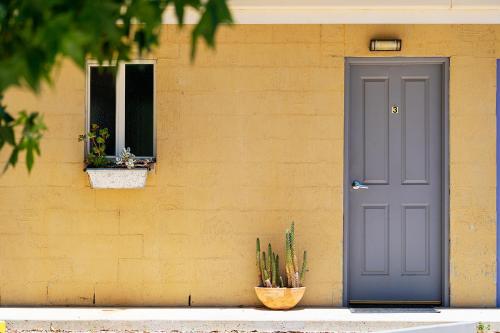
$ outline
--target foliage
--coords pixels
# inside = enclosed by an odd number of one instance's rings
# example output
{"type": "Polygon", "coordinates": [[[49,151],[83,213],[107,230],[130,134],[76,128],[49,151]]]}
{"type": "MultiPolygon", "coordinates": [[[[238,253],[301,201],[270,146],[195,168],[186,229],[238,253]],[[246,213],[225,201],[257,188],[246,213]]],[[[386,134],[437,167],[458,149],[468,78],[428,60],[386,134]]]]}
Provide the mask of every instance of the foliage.
{"type": "Polygon", "coordinates": [[[94,167],[98,168],[103,167],[123,166],[129,169],[137,167],[146,167],[152,162],[148,159],[137,159],[135,155],[130,152],[130,147],[123,149],[115,160],[115,164],[111,165],[111,161],[106,156],[106,141],[110,136],[108,128],[100,128],[100,126],[96,124],[92,124],[90,130],[85,134],[79,136],[78,140],[88,144],[88,150],[86,160],[87,167],[94,167]]]}
{"type": "Polygon", "coordinates": [[[478,333],[482,333],[486,332],[490,330],[490,326],[489,324],[485,324],[481,322],[480,321],[477,325],[477,331],[478,333]]]}
{"type": "MultiPolygon", "coordinates": [[[[27,87],[34,92],[39,92],[42,83],[51,83],[51,76],[55,66],[61,63],[62,58],[69,58],[83,70],[87,58],[97,59],[99,62],[128,60],[136,51],[140,54],[151,50],[158,45],[163,13],[167,9],[172,8],[177,18],[178,24],[183,26],[185,9],[194,10],[200,14],[199,20],[192,31],[192,59],[195,55],[197,42],[200,38],[213,48],[216,31],[220,24],[233,22],[225,0],[45,0],[1,0],[0,6],[0,97],[4,95],[8,88],[19,86],[27,87]]],[[[4,143],[8,143],[13,149],[6,167],[15,166],[19,153],[25,150],[28,170],[33,167],[33,152],[39,153],[39,142],[45,129],[42,119],[36,112],[20,114],[16,116],[7,113],[6,107],[0,103],[0,150],[4,143]],[[12,130],[17,126],[24,126],[21,138],[16,140],[12,130]]]]}
{"type": "Polygon", "coordinates": [[[90,131],[85,134],[79,136],[79,141],[83,141],[89,144],[89,150],[87,154],[86,162],[88,166],[95,167],[104,167],[110,163],[106,157],[105,149],[106,151],[106,141],[110,136],[109,132],[107,128],[101,128],[96,124],[92,124],[90,131]]]}
{"type": "Polygon", "coordinates": [[[17,164],[19,154],[24,151],[26,152],[26,164],[28,171],[31,171],[34,161],[34,154],[40,155],[40,150],[39,143],[43,132],[46,128],[43,122],[42,116],[35,112],[29,114],[25,111],[19,112],[17,119],[13,118],[5,109],[1,102],[1,94],[0,97],[0,150],[7,144],[13,148],[7,163],[4,168],[4,172],[6,171],[9,165],[14,166],[17,164]],[[16,128],[21,128],[20,132],[21,134],[20,138],[16,140],[16,128]]]}
{"type": "Polygon", "coordinates": [[[260,285],[264,287],[282,287],[296,288],[304,285],[304,280],[307,269],[307,252],[304,250],[303,262],[300,271],[298,261],[295,252],[295,227],[293,221],[289,230],[288,228],[285,233],[285,269],[287,281],[286,286],[285,284],[280,271],[279,262],[279,256],[272,251],[272,247],[270,243],[268,245],[267,255],[265,251],[261,251],[259,237],[256,241],[256,262],[259,274],[260,285]]]}

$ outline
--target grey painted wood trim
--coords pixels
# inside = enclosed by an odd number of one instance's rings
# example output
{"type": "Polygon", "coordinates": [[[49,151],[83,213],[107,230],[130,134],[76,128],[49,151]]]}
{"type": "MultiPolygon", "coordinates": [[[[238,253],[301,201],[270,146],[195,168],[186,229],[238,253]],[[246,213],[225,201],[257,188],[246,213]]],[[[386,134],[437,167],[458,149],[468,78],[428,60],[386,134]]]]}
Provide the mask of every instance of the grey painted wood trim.
{"type": "Polygon", "coordinates": [[[349,136],[350,120],[349,116],[350,102],[349,94],[350,78],[351,58],[345,58],[344,83],[344,151],[343,156],[344,158],[343,163],[344,167],[343,194],[343,284],[343,306],[348,306],[349,292],[348,280],[349,276],[349,233],[348,229],[349,213],[349,191],[348,184],[350,176],[349,175],[349,136]]]}
{"type": "Polygon", "coordinates": [[[442,242],[443,250],[443,306],[448,307],[450,306],[450,285],[449,281],[450,277],[450,259],[449,255],[450,249],[450,210],[449,206],[450,198],[450,166],[449,145],[450,135],[449,130],[450,126],[449,121],[449,79],[450,75],[449,71],[450,67],[450,62],[448,57],[443,60],[443,91],[443,136],[442,141],[443,147],[442,151],[444,155],[443,158],[443,192],[443,203],[442,201],[443,209],[443,244],[442,242]]]}
{"type": "Polygon", "coordinates": [[[348,226],[349,216],[349,185],[350,180],[349,171],[349,104],[350,69],[352,64],[361,65],[374,65],[379,64],[383,65],[392,64],[396,65],[415,64],[441,64],[443,72],[442,92],[443,96],[443,127],[442,148],[443,160],[442,171],[443,175],[442,196],[443,227],[442,238],[442,275],[443,279],[442,284],[442,300],[443,306],[450,307],[450,293],[449,280],[450,262],[449,257],[450,237],[449,232],[450,228],[449,223],[449,199],[450,193],[449,164],[449,73],[450,63],[449,58],[439,57],[427,57],[423,58],[409,57],[345,57],[344,85],[344,163],[343,206],[343,299],[343,305],[348,307],[349,275],[348,277],[349,267],[348,249],[349,247],[349,230],[348,226]]]}

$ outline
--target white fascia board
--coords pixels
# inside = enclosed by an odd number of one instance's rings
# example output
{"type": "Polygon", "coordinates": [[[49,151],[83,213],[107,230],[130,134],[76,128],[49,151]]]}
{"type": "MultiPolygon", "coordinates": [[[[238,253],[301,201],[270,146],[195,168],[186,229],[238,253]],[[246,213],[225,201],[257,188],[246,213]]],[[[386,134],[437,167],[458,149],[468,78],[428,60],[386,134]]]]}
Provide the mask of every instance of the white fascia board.
{"type": "Polygon", "coordinates": [[[452,7],[455,8],[466,8],[470,9],[474,8],[483,9],[500,9],[500,0],[453,0],[452,3],[452,7]]]}
{"type": "MultiPolygon", "coordinates": [[[[325,6],[311,7],[258,7],[254,6],[242,7],[232,6],[231,10],[236,24],[500,24],[500,8],[468,8],[460,6],[459,8],[379,8],[375,9],[332,7],[325,6]]],[[[185,24],[195,24],[198,20],[198,15],[191,11],[187,11],[185,19],[185,24]]],[[[167,11],[164,15],[163,23],[168,24],[173,24],[177,22],[172,11],[167,11]]]]}
{"type": "Polygon", "coordinates": [[[341,9],[353,8],[360,9],[406,9],[419,8],[428,9],[471,8],[495,8],[500,9],[500,0],[227,0],[232,7],[238,8],[251,7],[255,8],[260,7],[275,7],[288,8],[292,7],[311,8],[327,7],[341,9]]]}
{"type": "MultiPolygon", "coordinates": [[[[363,8],[367,9],[371,8],[375,9],[380,8],[400,8],[404,7],[411,8],[421,7],[438,8],[450,8],[452,4],[451,0],[368,0],[228,0],[229,4],[234,7],[316,7],[349,8],[363,8]]],[[[472,0],[475,1],[485,1],[483,0],[472,0]]],[[[493,2],[498,0],[489,0],[493,2]]]]}

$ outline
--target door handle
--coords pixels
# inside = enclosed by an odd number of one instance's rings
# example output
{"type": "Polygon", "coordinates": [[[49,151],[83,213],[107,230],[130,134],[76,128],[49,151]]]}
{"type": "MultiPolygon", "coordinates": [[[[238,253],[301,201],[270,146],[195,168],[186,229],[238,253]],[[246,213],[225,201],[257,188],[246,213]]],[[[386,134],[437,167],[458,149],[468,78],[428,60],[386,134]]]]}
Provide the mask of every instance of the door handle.
{"type": "Polygon", "coordinates": [[[365,184],[357,180],[354,180],[352,183],[352,189],[356,190],[361,189],[368,189],[368,186],[365,184]]]}

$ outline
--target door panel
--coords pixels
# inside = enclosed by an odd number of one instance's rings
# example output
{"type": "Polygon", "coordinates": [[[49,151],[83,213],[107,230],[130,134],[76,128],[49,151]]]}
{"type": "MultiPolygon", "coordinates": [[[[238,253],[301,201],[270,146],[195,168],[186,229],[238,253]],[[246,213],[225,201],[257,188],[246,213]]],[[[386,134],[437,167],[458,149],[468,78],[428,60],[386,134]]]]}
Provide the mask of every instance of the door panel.
{"type": "Polygon", "coordinates": [[[364,244],[363,254],[364,258],[363,263],[364,267],[362,271],[362,275],[373,275],[388,274],[389,262],[389,242],[388,205],[365,205],[361,208],[364,210],[363,219],[363,236],[364,244]]]}
{"type": "Polygon", "coordinates": [[[374,184],[387,184],[389,172],[388,147],[388,131],[389,119],[386,111],[388,106],[388,94],[389,90],[387,77],[373,78],[362,77],[363,89],[362,122],[363,126],[362,130],[363,136],[363,177],[365,181],[374,184]],[[377,128],[381,130],[371,130],[377,128]]]}
{"type": "Polygon", "coordinates": [[[407,275],[429,275],[429,246],[430,242],[429,237],[429,210],[427,205],[403,205],[402,208],[402,266],[402,274],[407,275]]]}
{"type": "Polygon", "coordinates": [[[429,173],[429,117],[428,88],[429,82],[427,77],[421,78],[402,78],[402,109],[406,111],[401,113],[402,125],[402,180],[404,184],[427,184],[429,173]]]}
{"type": "Polygon", "coordinates": [[[348,195],[349,216],[348,277],[348,297],[350,302],[397,302],[434,303],[442,301],[442,256],[441,252],[442,212],[442,103],[442,64],[391,64],[383,65],[352,64],[350,68],[349,95],[349,141],[348,182],[359,181],[367,185],[367,189],[350,189],[348,195]]]}

